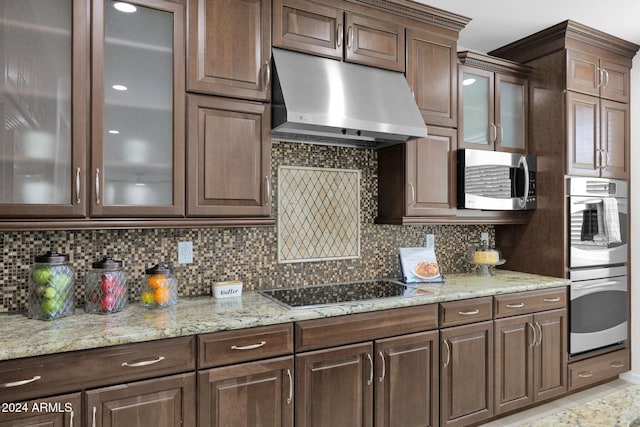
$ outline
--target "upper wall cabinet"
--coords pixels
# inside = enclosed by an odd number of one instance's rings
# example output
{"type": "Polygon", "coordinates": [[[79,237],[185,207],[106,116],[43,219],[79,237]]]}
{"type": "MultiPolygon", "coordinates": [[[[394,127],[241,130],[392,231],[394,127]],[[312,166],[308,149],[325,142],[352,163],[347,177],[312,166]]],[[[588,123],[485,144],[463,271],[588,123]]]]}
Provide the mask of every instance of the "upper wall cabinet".
{"type": "Polygon", "coordinates": [[[89,65],[88,58],[89,46],[88,3],[84,0],[3,0],[0,4],[0,105],[0,113],[3,123],[0,136],[0,217],[36,217],[45,214],[52,217],[80,217],[86,215],[87,205],[85,178],[88,134],[89,65]]]}
{"type": "Polygon", "coordinates": [[[625,64],[608,59],[601,58],[596,55],[575,50],[567,50],[567,89],[620,102],[629,103],[630,77],[630,68],[625,64]]]}
{"type": "Polygon", "coordinates": [[[164,0],[136,0],[126,3],[109,0],[93,0],[92,105],[91,195],[91,216],[175,216],[184,214],[184,19],[183,4],[164,0]]]}
{"type": "Polygon", "coordinates": [[[305,0],[274,0],[273,25],[273,45],[279,47],[327,57],[401,72],[405,72],[405,26],[388,19],[377,19],[329,5],[316,3],[305,0]]]}
{"type": "Polygon", "coordinates": [[[268,101],[270,97],[271,63],[271,0],[188,0],[187,34],[187,90],[196,92],[255,100],[268,101]]]}
{"type": "Polygon", "coordinates": [[[461,148],[470,148],[525,153],[527,149],[528,75],[532,68],[500,59],[465,51],[458,54],[461,64],[459,68],[459,104],[461,122],[459,126],[459,144],[461,148]]]}
{"type": "Polygon", "coordinates": [[[415,100],[426,124],[449,127],[457,127],[457,56],[457,39],[427,31],[412,29],[407,29],[407,63],[406,78],[413,92],[415,100]]]}

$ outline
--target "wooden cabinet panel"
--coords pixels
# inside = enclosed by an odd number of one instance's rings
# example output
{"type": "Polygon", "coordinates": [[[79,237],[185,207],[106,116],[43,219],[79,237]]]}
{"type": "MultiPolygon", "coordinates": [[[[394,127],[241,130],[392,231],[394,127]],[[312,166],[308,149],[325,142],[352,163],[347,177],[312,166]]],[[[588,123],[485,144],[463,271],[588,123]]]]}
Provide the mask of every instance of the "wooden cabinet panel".
{"type": "Polygon", "coordinates": [[[190,373],[114,386],[85,392],[86,398],[86,411],[84,417],[85,425],[100,427],[104,426],[115,427],[146,427],[150,426],[165,427],[177,427],[195,425],[196,398],[195,393],[195,373],[190,373]]]}
{"type": "Polygon", "coordinates": [[[492,309],[492,297],[483,297],[464,300],[440,303],[440,327],[447,327],[487,320],[491,320],[493,316],[492,309]]]}
{"type": "MultiPolygon", "coordinates": [[[[407,45],[407,58],[406,78],[414,94],[416,102],[425,122],[430,125],[457,127],[457,58],[456,54],[457,44],[456,40],[444,37],[430,32],[413,29],[407,29],[406,41],[407,45]]],[[[431,135],[431,127],[428,131],[431,135]]]]}
{"type": "Polygon", "coordinates": [[[555,288],[494,296],[494,317],[498,318],[554,309],[566,307],[567,303],[567,290],[564,286],[559,288],[555,288]]]}
{"type": "Polygon", "coordinates": [[[19,400],[74,391],[84,388],[117,383],[187,371],[195,369],[195,342],[193,337],[184,337],[150,342],[116,346],[84,351],[65,353],[4,361],[0,370],[0,384],[4,384],[32,380],[11,388],[12,392],[12,399],[19,400]]]}
{"type": "Polygon", "coordinates": [[[533,323],[533,315],[525,315],[495,320],[495,414],[507,412],[530,404],[534,402],[533,387],[533,350],[536,343],[535,327],[533,323]]]}
{"type": "Polygon", "coordinates": [[[567,89],[588,94],[595,96],[599,95],[600,76],[599,71],[599,60],[597,56],[590,54],[571,50],[567,50],[567,80],[566,78],[567,89]]]}
{"type": "MultiPolygon", "coordinates": [[[[0,427],[20,427],[33,426],[70,427],[81,425],[81,393],[75,393],[62,396],[58,396],[30,401],[22,401],[18,403],[18,410],[14,410],[11,407],[5,408],[0,412],[0,427]]],[[[6,405],[8,401],[2,398],[1,402],[6,405]]]]}
{"type": "Polygon", "coordinates": [[[628,66],[601,59],[601,66],[605,71],[605,81],[602,86],[600,92],[600,97],[624,103],[630,103],[630,69],[628,66]]]}
{"type": "Polygon", "coordinates": [[[244,427],[248,426],[265,427],[293,427],[293,356],[206,370],[198,373],[198,425],[202,427],[244,427]]]}
{"type": "Polygon", "coordinates": [[[536,313],[534,321],[539,333],[538,342],[535,348],[534,358],[536,362],[534,378],[534,391],[536,401],[556,397],[567,392],[567,339],[568,335],[567,322],[567,309],[562,309],[540,313],[536,313]]]}
{"type": "Polygon", "coordinates": [[[567,102],[567,146],[568,158],[567,171],[568,175],[589,176],[599,176],[600,156],[599,150],[600,128],[600,120],[599,99],[595,97],[571,92],[567,92],[566,98],[567,102]]]}
{"type": "Polygon", "coordinates": [[[303,321],[295,323],[295,351],[303,351],[324,348],[339,345],[365,341],[423,331],[437,328],[438,310],[437,303],[424,306],[419,306],[387,310],[303,321]]]}
{"type": "Polygon", "coordinates": [[[296,371],[295,414],[297,427],[367,427],[373,425],[373,368],[372,343],[365,343],[305,353],[296,355],[296,371]]]}
{"type": "Polygon", "coordinates": [[[401,72],[405,72],[405,27],[390,20],[383,21],[348,12],[345,21],[345,61],[383,68],[401,72]]]}
{"type": "Polygon", "coordinates": [[[487,321],[475,324],[442,329],[441,334],[440,358],[441,362],[440,389],[440,426],[460,426],[478,422],[489,417],[493,414],[493,375],[494,369],[493,350],[493,321],[487,321]]]}
{"type": "Polygon", "coordinates": [[[343,18],[344,12],[340,9],[330,6],[303,0],[274,0],[273,9],[273,46],[310,53],[341,60],[343,56],[343,35],[344,29],[343,18]]]}
{"type": "Polygon", "coordinates": [[[268,216],[271,211],[271,174],[270,105],[266,104],[212,97],[189,95],[187,100],[188,104],[188,165],[187,216],[268,216]]]}
{"type": "Polygon", "coordinates": [[[569,383],[569,390],[575,390],[606,379],[614,377],[630,369],[630,363],[629,349],[623,349],[576,362],[569,363],[568,367],[569,383]]]}
{"type": "Polygon", "coordinates": [[[613,178],[625,180],[629,179],[630,163],[629,155],[630,133],[630,119],[629,104],[625,104],[608,100],[602,99],[600,103],[602,166],[601,176],[607,178],[613,178]]]}
{"type": "Polygon", "coordinates": [[[242,1],[232,0],[189,0],[188,5],[187,26],[188,30],[187,45],[187,90],[211,94],[257,100],[268,100],[270,96],[271,17],[271,0],[242,1]]]}
{"type": "Polygon", "coordinates": [[[293,327],[291,323],[279,325],[267,326],[247,329],[219,332],[198,336],[198,368],[219,366],[283,355],[293,353],[293,327]]]}
{"type": "Polygon", "coordinates": [[[376,365],[375,382],[375,425],[387,427],[395,426],[412,427],[418,427],[437,426],[439,421],[438,412],[439,366],[438,331],[433,331],[375,341],[375,361],[376,365]]]}

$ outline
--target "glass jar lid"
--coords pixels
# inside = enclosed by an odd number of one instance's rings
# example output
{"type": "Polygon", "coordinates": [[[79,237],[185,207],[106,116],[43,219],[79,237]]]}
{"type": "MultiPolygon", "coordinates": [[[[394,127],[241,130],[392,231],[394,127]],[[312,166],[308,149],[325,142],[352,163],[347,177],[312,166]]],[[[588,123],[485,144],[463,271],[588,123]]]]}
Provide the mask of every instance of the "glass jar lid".
{"type": "Polygon", "coordinates": [[[92,268],[97,269],[112,270],[121,269],[124,262],[115,260],[109,257],[105,257],[97,262],[92,263],[92,268]]]}
{"type": "Polygon", "coordinates": [[[69,258],[68,254],[60,254],[54,251],[48,251],[46,254],[40,255],[34,257],[35,262],[38,263],[59,264],[69,262],[69,258]]]}
{"type": "Polygon", "coordinates": [[[173,271],[173,269],[171,266],[167,266],[159,264],[156,264],[156,265],[152,267],[145,270],[145,273],[148,275],[160,274],[167,275],[172,275],[173,271]]]}

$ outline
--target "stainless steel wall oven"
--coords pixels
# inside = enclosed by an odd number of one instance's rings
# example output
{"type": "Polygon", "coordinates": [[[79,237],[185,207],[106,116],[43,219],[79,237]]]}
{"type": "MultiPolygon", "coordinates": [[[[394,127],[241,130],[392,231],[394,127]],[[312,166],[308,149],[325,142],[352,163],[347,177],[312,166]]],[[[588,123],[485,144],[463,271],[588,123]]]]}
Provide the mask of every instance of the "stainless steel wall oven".
{"type": "Polygon", "coordinates": [[[595,178],[569,177],[568,182],[568,193],[570,242],[569,261],[571,285],[570,292],[570,355],[582,353],[624,342],[627,338],[628,281],[627,273],[628,241],[628,206],[627,183],[623,181],[595,178]]]}

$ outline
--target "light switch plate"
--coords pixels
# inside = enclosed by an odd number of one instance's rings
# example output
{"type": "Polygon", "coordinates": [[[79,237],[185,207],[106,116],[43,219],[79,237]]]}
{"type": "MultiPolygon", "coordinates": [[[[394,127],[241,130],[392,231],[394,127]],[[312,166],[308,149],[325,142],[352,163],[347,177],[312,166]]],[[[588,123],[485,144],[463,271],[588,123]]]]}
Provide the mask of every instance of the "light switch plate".
{"type": "Polygon", "coordinates": [[[426,248],[434,248],[435,246],[435,235],[433,234],[426,234],[426,245],[425,243],[426,248]]]}
{"type": "Polygon", "coordinates": [[[482,232],[481,235],[481,244],[485,242],[488,244],[489,244],[489,233],[487,232],[482,232]]]}

